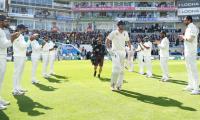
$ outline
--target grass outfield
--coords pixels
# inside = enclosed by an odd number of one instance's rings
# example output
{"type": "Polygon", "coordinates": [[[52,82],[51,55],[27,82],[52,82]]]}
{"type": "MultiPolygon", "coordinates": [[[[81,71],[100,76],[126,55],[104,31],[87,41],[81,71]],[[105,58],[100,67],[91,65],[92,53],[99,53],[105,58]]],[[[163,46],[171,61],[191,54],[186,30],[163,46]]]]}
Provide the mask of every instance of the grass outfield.
{"type": "MultiPolygon", "coordinates": [[[[187,76],[184,61],[170,61],[169,63],[170,75],[171,79],[169,82],[165,83],[159,81],[161,72],[158,60],[153,62],[153,73],[155,73],[154,78],[147,78],[136,73],[130,73],[126,70],[125,77],[125,81],[122,92],[111,92],[110,87],[111,63],[110,61],[105,62],[101,80],[93,77],[93,68],[90,63],[90,61],[64,61],[55,63],[55,71],[58,75],[47,80],[41,77],[41,63],[39,64],[38,77],[40,84],[36,85],[32,85],[30,80],[31,68],[31,62],[26,63],[25,71],[23,77],[23,87],[29,91],[25,96],[19,96],[15,97],[11,94],[13,82],[12,83],[13,63],[8,63],[6,75],[3,87],[3,97],[11,102],[11,104],[8,109],[0,112],[0,120],[200,120],[200,95],[195,96],[190,94],[189,92],[181,91],[187,83],[187,76]]],[[[138,65],[135,63],[135,70],[138,71],[138,65]]],[[[198,67],[200,71],[200,61],[198,67]]]]}

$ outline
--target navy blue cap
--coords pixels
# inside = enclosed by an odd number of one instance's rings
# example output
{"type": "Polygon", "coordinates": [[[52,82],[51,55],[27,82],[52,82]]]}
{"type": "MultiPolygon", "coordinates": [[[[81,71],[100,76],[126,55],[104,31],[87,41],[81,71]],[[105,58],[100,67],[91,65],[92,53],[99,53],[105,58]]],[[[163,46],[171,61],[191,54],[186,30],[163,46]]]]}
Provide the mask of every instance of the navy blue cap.
{"type": "Polygon", "coordinates": [[[117,26],[121,25],[125,25],[125,22],[124,22],[120,20],[117,24],[117,26]]]}
{"type": "Polygon", "coordinates": [[[26,29],[26,26],[22,24],[21,24],[17,26],[17,29],[26,29]]]}
{"type": "Polygon", "coordinates": [[[2,21],[6,20],[6,16],[4,15],[0,15],[0,21],[2,21]]]}

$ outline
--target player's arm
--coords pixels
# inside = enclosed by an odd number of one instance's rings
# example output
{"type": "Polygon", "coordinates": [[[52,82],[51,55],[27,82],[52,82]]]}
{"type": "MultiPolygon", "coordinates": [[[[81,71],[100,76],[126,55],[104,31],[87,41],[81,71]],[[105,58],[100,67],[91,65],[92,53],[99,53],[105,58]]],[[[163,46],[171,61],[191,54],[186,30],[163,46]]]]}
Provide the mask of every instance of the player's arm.
{"type": "Polygon", "coordinates": [[[131,44],[130,40],[126,42],[128,43],[127,44],[129,48],[130,51],[131,49],[131,44]]]}
{"type": "Polygon", "coordinates": [[[148,49],[150,49],[150,47],[142,43],[141,45],[145,48],[148,49]]]}
{"type": "Polygon", "coordinates": [[[108,38],[106,38],[106,48],[109,49],[111,48],[110,43],[111,45],[111,40],[108,38]]]}
{"type": "Polygon", "coordinates": [[[194,40],[195,36],[196,36],[195,31],[194,31],[190,28],[188,28],[189,34],[185,35],[179,35],[179,36],[182,40],[192,42],[194,40]]]}

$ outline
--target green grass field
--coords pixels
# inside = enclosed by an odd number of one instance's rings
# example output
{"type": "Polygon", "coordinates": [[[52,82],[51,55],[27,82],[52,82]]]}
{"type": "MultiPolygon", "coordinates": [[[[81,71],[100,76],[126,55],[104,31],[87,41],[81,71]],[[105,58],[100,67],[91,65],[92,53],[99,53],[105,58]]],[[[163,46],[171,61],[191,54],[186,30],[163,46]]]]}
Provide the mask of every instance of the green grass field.
{"type": "MultiPolygon", "coordinates": [[[[13,72],[13,63],[8,63],[7,70],[2,93],[3,98],[10,101],[11,103],[7,110],[0,111],[0,120],[200,120],[200,95],[193,96],[188,92],[182,90],[187,83],[187,76],[184,61],[170,61],[169,63],[170,75],[171,79],[169,82],[165,83],[159,81],[161,72],[158,60],[153,62],[153,68],[154,78],[147,78],[138,74],[137,72],[131,73],[126,70],[125,77],[125,81],[122,92],[111,92],[110,88],[111,62],[109,61],[105,62],[104,69],[102,75],[102,79],[94,78],[93,75],[93,68],[90,63],[90,61],[63,61],[55,63],[55,71],[58,75],[47,79],[42,78],[41,74],[42,64],[39,64],[38,75],[38,79],[40,80],[40,84],[36,85],[32,85],[30,80],[31,68],[31,62],[27,62],[26,65],[22,81],[23,87],[29,91],[25,96],[20,96],[14,97],[11,93],[13,84],[12,80],[13,72]]],[[[138,64],[135,64],[135,71],[138,71],[138,64]]],[[[200,61],[198,67],[200,71],[200,61]]]]}

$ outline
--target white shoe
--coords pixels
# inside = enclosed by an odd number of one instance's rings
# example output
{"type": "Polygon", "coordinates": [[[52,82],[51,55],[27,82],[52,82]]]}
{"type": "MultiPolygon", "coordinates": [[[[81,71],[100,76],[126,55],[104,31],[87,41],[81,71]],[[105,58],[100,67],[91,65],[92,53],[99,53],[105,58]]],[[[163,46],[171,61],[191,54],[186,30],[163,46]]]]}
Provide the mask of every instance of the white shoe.
{"type": "Polygon", "coordinates": [[[0,110],[4,110],[8,108],[5,106],[0,104],[0,110]]]}
{"type": "Polygon", "coordinates": [[[129,72],[133,72],[133,70],[129,70],[129,72]]]}
{"type": "Polygon", "coordinates": [[[145,73],[141,72],[138,74],[145,75],[143,74],[145,73]]]}
{"type": "Polygon", "coordinates": [[[170,79],[169,78],[165,78],[161,81],[166,82],[170,79]]]}
{"type": "Polygon", "coordinates": [[[191,95],[196,95],[200,94],[200,92],[197,90],[192,90],[191,95]]]}
{"type": "Polygon", "coordinates": [[[115,88],[115,85],[111,85],[111,90],[113,91],[117,90],[115,88]]]}
{"type": "Polygon", "coordinates": [[[123,89],[121,87],[117,87],[117,91],[121,91],[123,89]]]}
{"type": "Polygon", "coordinates": [[[13,95],[16,96],[24,95],[26,93],[16,90],[18,91],[13,91],[13,95]]]}
{"type": "Polygon", "coordinates": [[[148,75],[145,77],[150,78],[152,77],[152,75],[148,75]]]}
{"type": "Polygon", "coordinates": [[[24,89],[19,89],[20,92],[24,92],[24,93],[29,91],[24,89]]]}
{"type": "Polygon", "coordinates": [[[1,100],[0,99],[0,104],[4,106],[10,105],[10,102],[9,101],[1,100]]]}
{"type": "Polygon", "coordinates": [[[183,89],[186,91],[192,91],[194,89],[189,86],[188,86],[183,89]]]}
{"type": "Polygon", "coordinates": [[[38,84],[40,82],[36,80],[32,80],[32,84],[38,84]]]}
{"type": "Polygon", "coordinates": [[[50,75],[46,74],[42,76],[45,78],[50,78],[50,75]]]}

